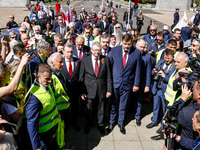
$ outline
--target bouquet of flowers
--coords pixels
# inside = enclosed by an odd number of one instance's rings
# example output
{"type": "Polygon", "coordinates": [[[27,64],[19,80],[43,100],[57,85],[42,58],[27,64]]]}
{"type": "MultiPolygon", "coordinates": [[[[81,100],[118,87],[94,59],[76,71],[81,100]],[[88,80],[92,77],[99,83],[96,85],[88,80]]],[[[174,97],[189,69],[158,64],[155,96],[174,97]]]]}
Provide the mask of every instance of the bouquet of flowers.
{"type": "Polygon", "coordinates": [[[38,34],[34,34],[36,35],[32,36],[32,38],[31,38],[25,43],[26,47],[26,51],[29,52],[33,50],[34,49],[36,49],[37,43],[42,39],[43,39],[42,35],[38,34]]]}
{"type": "Polygon", "coordinates": [[[49,31],[50,32],[46,33],[46,35],[47,39],[51,42],[54,42],[54,35],[57,33],[49,31]]]}

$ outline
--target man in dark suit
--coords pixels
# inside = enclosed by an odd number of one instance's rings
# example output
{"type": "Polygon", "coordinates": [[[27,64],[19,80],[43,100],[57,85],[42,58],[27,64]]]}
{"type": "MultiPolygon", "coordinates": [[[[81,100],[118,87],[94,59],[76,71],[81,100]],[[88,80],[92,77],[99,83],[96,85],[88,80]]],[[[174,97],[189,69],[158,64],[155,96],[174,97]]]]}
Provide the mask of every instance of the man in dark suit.
{"type": "Polygon", "coordinates": [[[60,33],[63,37],[65,35],[66,31],[66,27],[63,22],[63,20],[58,20],[58,25],[59,25],[55,30],[56,33],[60,33]]]}
{"type": "Polygon", "coordinates": [[[44,32],[42,31],[46,29],[46,27],[45,14],[43,12],[41,15],[41,18],[37,20],[37,26],[38,24],[41,28],[41,32],[44,32]]]}
{"type": "Polygon", "coordinates": [[[112,72],[113,70],[113,81],[115,98],[112,105],[110,117],[110,124],[108,127],[107,131],[110,132],[114,127],[116,120],[118,110],[119,110],[118,123],[120,130],[121,134],[126,134],[126,131],[124,126],[124,122],[126,111],[126,107],[127,101],[130,91],[137,92],[139,89],[141,74],[141,52],[137,49],[135,49],[131,46],[133,45],[132,36],[129,34],[124,34],[122,38],[122,47],[121,45],[113,48],[109,56],[113,67],[112,72]]]}
{"type": "Polygon", "coordinates": [[[84,38],[82,36],[78,36],[76,39],[76,45],[74,45],[74,49],[73,52],[74,56],[75,56],[81,60],[83,58],[90,55],[91,51],[90,53],[90,47],[89,47],[85,45],[84,44],[84,38]]]}
{"type": "Polygon", "coordinates": [[[102,47],[101,54],[105,56],[108,56],[111,50],[111,47],[109,46],[110,40],[110,38],[108,34],[103,34],[100,39],[101,47],[102,47]]]}
{"type": "Polygon", "coordinates": [[[77,20],[77,16],[75,15],[73,15],[72,18],[73,20],[71,21],[75,23],[75,33],[79,33],[78,34],[82,33],[83,29],[82,22],[79,20],[77,20]]]}
{"type": "Polygon", "coordinates": [[[113,16],[112,18],[112,22],[109,26],[108,32],[110,36],[111,35],[115,32],[115,25],[119,23],[120,24],[122,28],[120,29],[123,29],[123,25],[117,21],[117,16],[113,16]]]}
{"type": "Polygon", "coordinates": [[[85,129],[85,133],[88,134],[92,125],[92,115],[94,110],[98,108],[97,116],[100,133],[105,134],[104,123],[104,103],[105,99],[110,97],[111,96],[112,88],[112,79],[110,61],[108,57],[101,55],[101,46],[99,42],[93,42],[91,50],[92,54],[88,57],[83,58],[81,62],[79,78],[79,80],[81,83],[81,98],[86,101],[87,111],[87,124],[85,129]],[[98,104],[97,108],[95,108],[95,104],[98,104]]]}
{"type": "Polygon", "coordinates": [[[102,33],[104,33],[108,34],[109,24],[110,26],[109,20],[108,22],[106,14],[103,14],[103,19],[101,22],[100,20],[99,27],[101,29],[102,33]]]}
{"type": "Polygon", "coordinates": [[[80,129],[80,128],[77,122],[77,117],[79,106],[78,100],[79,98],[79,86],[78,82],[79,68],[80,62],[78,58],[73,57],[73,46],[71,43],[67,43],[66,45],[65,43],[63,54],[65,55],[65,59],[64,57],[63,60],[64,65],[62,70],[61,71],[64,76],[65,76],[66,80],[67,93],[70,99],[71,107],[71,121],[72,125],[75,129],[75,130],[79,131],[80,129]]]}
{"type": "Polygon", "coordinates": [[[57,52],[57,46],[61,46],[63,43],[62,35],[60,33],[56,33],[56,35],[54,37],[54,41],[52,53],[57,52]]]}

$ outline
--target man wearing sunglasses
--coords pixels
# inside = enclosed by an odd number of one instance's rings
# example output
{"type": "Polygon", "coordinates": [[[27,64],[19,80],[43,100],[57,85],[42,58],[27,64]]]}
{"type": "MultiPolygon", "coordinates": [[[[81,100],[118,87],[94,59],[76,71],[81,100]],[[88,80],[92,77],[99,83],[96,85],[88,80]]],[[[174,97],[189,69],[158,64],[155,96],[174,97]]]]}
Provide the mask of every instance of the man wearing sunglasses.
{"type": "MultiPolygon", "coordinates": [[[[116,26],[117,23],[121,24],[121,30],[123,27],[123,25],[116,20],[118,19],[117,16],[113,16],[112,18],[112,22],[109,27],[108,31],[109,35],[111,35],[115,32],[116,26]]],[[[118,28],[118,27],[117,26],[117,28],[118,28]]]]}
{"type": "Polygon", "coordinates": [[[151,47],[152,43],[156,41],[157,33],[157,26],[155,25],[151,25],[150,28],[150,34],[146,34],[144,37],[144,40],[148,43],[147,50],[148,52],[151,51],[151,47]]]}
{"type": "Polygon", "coordinates": [[[9,19],[11,20],[7,23],[6,28],[7,31],[13,28],[19,27],[18,26],[18,24],[13,20],[15,19],[14,15],[10,15],[9,19]]]}

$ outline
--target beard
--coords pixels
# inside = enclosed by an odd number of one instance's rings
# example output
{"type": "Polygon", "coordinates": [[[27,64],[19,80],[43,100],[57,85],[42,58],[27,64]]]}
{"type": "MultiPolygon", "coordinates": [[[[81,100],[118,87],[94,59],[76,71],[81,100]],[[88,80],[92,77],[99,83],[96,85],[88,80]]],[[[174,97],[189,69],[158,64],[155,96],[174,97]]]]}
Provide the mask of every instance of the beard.
{"type": "Polygon", "coordinates": [[[122,30],[115,30],[114,34],[116,37],[116,45],[121,44],[121,42],[123,34],[122,30]]]}

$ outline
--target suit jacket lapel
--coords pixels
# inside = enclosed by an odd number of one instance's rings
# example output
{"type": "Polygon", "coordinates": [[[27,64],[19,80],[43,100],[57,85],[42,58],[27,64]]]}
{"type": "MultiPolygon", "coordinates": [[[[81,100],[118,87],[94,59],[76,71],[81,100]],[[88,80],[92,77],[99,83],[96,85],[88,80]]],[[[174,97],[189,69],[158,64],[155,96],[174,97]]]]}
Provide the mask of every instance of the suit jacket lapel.
{"type": "Polygon", "coordinates": [[[66,63],[65,58],[63,58],[64,67],[63,65],[64,72],[66,75],[65,74],[66,78],[67,79],[71,78],[69,75],[69,74],[66,63]]]}
{"type": "Polygon", "coordinates": [[[99,67],[99,71],[97,77],[98,77],[101,71],[104,64],[104,58],[101,54],[100,56],[100,61],[99,65],[100,63],[99,67]]]}
{"type": "Polygon", "coordinates": [[[74,56],[76,56],[78,59],[77,49],[76,44],[74,47],[74,52],[73,50],[74,56]]]}
{"type": "Polygon", "coordinates": [[[126,68],[130,62],[131,61],[134,50],[132,46],[131,48],[128,55],[129,55],[128,58],[128,60],[127,61],[124,69],[126,69],[126,68]]]}

